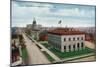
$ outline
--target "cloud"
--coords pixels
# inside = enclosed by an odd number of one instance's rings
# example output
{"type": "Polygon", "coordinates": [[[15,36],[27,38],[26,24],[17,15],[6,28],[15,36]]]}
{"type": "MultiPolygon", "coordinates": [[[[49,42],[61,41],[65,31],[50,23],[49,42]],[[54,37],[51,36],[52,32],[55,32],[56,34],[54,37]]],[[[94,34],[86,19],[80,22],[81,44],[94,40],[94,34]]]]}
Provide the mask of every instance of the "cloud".
{"type": "MultiPolygon", "coordinates": [[[[46,3],[47,4],[43,3],[25,2],[20,2],[12,1],[12,22],[13,24],[11,25],[16,26],[22,26],[20,25],[24,26],[29,23],[32,23],[34,17],[36,17],[37,22],[41,24],[43,24],[49,26],[54,26],[52,25],[56,26],[57,23],[60,19],[63,20],[64,24],[63,25],[67,24],[66,23],[72,26],[76,25],[74,24],[80,25],[83,25],[83,23],[86,27],[86,23],[88,25],[92,23],[92,26],[94,22],[95,24],[95,10],[91,7],[88,8],[90,9],[86,9],[82,7],[78,8],[80,7],[75,7],[74,4],[72,8],[72,5],[69,9],[68,5],[69,6],[68,4],[67,7],[61,7],[61,5],[46,3]],[[56,5],[57,7],[57,8],[55,7],[56,5]],[[75,23],[73,24],[71,23],[75,23]]],[[[87,7],[89,6],[85,6],[83,7],[87,7]]]]}

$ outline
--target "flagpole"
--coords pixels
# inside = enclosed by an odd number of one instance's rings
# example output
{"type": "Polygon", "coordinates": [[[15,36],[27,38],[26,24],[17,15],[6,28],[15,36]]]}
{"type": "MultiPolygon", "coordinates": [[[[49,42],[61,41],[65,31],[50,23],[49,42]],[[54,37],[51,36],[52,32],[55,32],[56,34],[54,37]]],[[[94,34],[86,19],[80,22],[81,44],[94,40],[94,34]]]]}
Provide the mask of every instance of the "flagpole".
{"type": "Polygon", "coordinates": [[[59,27],[62,27],[61,20],[57,23],[61,26],[59,27]]]}
{"type": "Polygon", "coordinates": [[[62,23],[60,23],[60,27],[62,27],[62,23]]]}

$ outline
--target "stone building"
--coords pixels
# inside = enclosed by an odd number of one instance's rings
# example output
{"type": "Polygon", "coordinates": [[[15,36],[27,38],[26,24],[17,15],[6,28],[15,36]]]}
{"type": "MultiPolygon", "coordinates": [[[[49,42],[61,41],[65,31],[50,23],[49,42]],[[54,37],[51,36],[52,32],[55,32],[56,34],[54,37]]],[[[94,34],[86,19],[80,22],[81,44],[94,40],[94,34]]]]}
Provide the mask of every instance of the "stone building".
{"type": "Polygon", "coordinates": [[[58,29],[50,30],[48,32],[48,43],[54,47],[55,48],[61,51],[62,52],[66,52],[80,50],[85,48],[85,33],[75,29],[71,28],[56,28],[58,29]]]}
{"type": "Polygon", "coordinates": [[[48,37],[48,34],[46,30],[42,31],[39,33],[39,40],[42,41],[47,41],[48,37]]]}

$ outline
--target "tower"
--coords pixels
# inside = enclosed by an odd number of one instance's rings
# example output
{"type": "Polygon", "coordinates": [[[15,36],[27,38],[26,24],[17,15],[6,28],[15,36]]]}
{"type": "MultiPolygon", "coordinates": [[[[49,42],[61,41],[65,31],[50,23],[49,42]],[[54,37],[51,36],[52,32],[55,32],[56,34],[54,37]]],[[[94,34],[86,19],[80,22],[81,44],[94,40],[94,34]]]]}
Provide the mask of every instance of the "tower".
{"type": "Polygon", "coordinates": [[[32,28],[33,30],[36,26],[36,22],[35,17],[32,24],[32,28]]]}

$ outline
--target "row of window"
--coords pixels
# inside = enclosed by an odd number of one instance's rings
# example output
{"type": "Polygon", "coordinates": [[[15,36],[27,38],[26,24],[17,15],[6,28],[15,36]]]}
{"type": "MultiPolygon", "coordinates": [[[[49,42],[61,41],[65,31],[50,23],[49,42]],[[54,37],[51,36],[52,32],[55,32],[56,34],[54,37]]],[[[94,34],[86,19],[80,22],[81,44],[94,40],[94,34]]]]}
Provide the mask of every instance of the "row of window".
{"type": "MultiPolygon", "coordinates": [[[[71,48],[71,45],[68,46],[69,51],[71,51],[71,49],[72,47],[74,51],[75,50],[77,46],[77,49],[83,48],[84,47],[84,43],[83,42],[81,43],[77,43],[77,45],[74,44],[71,48]],[[76,46],[76,47],[75,48],[75,46],[76,46]]],[[[64,51],[66,51],[66,46],[64,46],[64,51]]]]}
{"type": "MultiPolygon", "coordinates": [[[[82,43],[78,43],[75,45],[75,44],[74,45],[70,45],[68,46],[69,51],[71,51],[71,48],[73,48],[74,50],[77,48],[77,49],[79,49],[84,47],[84,43],[83,42],[82,43]],[[71,47],[72,46],[72,47],[71,47]]],[[[54,46],[55,48],[61,49],[61,45],[58,44],[54,44],[52,46],[54,46]]],[[[64,46],[64,50],[66,51],[66,46],[64,46]]]]}
{"type": "MultiPolygon", "coordinates": [[[[72,41],[79,40],[83,40],[83,37],[76,37],[78,38],[72,37],[74,38],[68,38],[68,41],[72,41]]],[[[66,41],[66,38],[64,38],[64,41],[66,41]]]]}
{"type": "Polygon", "coordinates": [[[49,43],[56,48],[61,49],[61,45],[58,43],[54,42],[50,40],[49,39],[49,43]]]}
{"type": "Polygon", "coordinates": [[[53,46],[59,49],[61,49],[61,45],[57,44],[53,44],[53,46]]]}
{"type": "Polygon", "coordinates": [[[57,41],[61,41],[61,38],[57,37],[53,37],[49,36],[48,39],[48,40],[57,41]]]}

